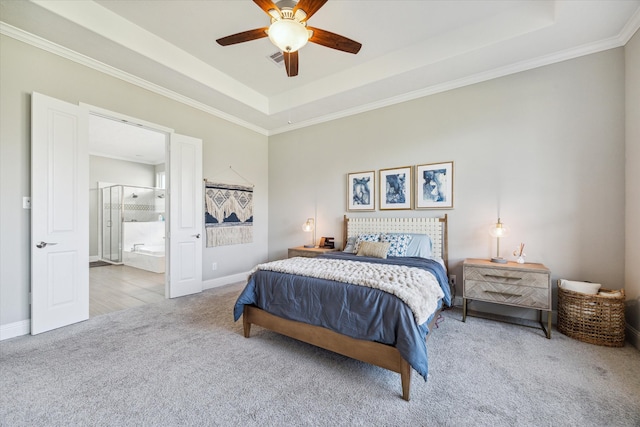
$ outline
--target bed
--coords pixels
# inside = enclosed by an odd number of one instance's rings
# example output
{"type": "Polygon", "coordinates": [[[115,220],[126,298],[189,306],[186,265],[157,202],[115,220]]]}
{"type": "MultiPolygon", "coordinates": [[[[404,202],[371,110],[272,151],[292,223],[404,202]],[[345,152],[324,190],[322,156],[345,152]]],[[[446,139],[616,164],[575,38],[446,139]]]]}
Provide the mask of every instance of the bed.
{"type": "Polygon", "coordinates": [[[428,372],[426,339],[441,309],[451,304],[451,296],[447,276],[447,216],[436,218],[344,218],[344,250],[312,258],[293,258],[258,265],[250,274],[248,282],[234,305],[234,319],[243,318],[243,335],[248,338],[253,324],[319,347],[399,373],[401,378],[402,398],[409,401],[412,369],[416,370],[426,381],[428,372]],[[405,256],[386,256],[370,253],[369,249],[384,251],[388,254],[405,256]],[[359,255],[350,252],[350,245],[358,246],[359,255]]]}

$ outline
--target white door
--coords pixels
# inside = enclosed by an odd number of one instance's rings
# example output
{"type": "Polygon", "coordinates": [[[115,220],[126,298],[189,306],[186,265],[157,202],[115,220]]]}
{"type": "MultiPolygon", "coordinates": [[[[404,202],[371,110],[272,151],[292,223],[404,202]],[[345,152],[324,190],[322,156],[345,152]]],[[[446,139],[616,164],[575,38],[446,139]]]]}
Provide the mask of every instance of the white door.
{"type": "Polygon", "coordinates": [[[204,215],[203,210],[202,161],[202,140],[190,137],[171,133],[169,152],[169,228],[169,272],[167,276],[168,293],[170,298],[178,297],[202,291],[202,227],[204,215]]]}
{"type": "Polygon", "coordinates": [[[33,92],[32,99],[31,183],[31,333],[35,334],[89,319],[89,264],[88,140],[88,111],[81,107],[33,92]]]}

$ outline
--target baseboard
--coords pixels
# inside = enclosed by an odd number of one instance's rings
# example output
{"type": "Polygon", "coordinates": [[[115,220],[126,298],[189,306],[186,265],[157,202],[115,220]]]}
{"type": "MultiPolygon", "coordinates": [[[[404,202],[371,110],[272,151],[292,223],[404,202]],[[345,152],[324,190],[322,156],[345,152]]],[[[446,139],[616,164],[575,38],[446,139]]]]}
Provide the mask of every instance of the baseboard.
{"type": "Polygon", "coordinates": [[[626,326],[626,340],[637,349],[640,350],[640,331],[637,330],[627,323],[626,326]]]}
{"type": "MultiPolygon", "coordinates": [[[[30,334],[30,319],[25,320],[4,325],[0,325],[0,341],[16,337],[30,334]]],[[[203,281],[203,290],[215,288],[240,282],[246,282],[249,272],[245,272],[219,278],[203,281]]]]}
{"type": "Polygon", "coordinates": [[[242,282],[246,282],[249,274],[248,270],[247,272],[240,273],[232,275],[209,280],[203,281],[203,290],[211,289],[235,283],[242,282]]]}
{"type": "Polygon", "coordinates": [[[99,261],[102,259],[98,256],[90,256],[89,258],[89,262],[92,262],[99,261]]]}
{"type": "Polygon", "coordinates": [[[30,327],[30,319],[25,320],[4,325],[0,325],[0,341],[12,338],[29,334],[31,332],[30,327]]]}

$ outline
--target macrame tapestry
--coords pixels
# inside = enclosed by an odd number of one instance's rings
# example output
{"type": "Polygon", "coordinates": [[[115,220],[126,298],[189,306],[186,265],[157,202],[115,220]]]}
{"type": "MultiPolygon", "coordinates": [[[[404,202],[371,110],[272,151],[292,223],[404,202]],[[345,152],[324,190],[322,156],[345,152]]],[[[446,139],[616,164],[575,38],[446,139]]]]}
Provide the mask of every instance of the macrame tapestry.
{"type": "Polygon", "coordinates": [[[207,237],[206,247],[251,243],[253,239],[253,187],[234,184],[229,184],[205,182],[205,225],[207,237]]]}

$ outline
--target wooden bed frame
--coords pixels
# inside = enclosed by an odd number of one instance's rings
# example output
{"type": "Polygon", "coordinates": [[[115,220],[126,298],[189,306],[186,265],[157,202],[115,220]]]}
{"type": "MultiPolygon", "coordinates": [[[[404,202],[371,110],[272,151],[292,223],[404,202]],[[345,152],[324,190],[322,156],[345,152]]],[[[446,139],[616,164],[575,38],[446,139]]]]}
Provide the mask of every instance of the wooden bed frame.
{"type": "MultiPolygon", "coordinates": [[[[251,326],[254,324],[281,334],[354,359],[368,363],[399,373],[401,377],[402,391],[402,398],[408,402],[410,395],[411,367],[395,347],[380,343],[352,338],[338,333],[325,328],[282,318],[271,314],[255,306],[245,305],[243,313],[243,322],[244,336],[249,339],[251,326]]],[[[359,234],[387,232],[398,233],[402,232],[427,234],[431,236],[433,244],[432,252],[434,256],[441,256],[448,268],[447,225],[447,216],[436,218],[348,218],[345,214],[344,223],[344,245],[348,238],[359,234]]],[[[430,331],[438,316],[436,314],[429,325],[430,331]]]]}

